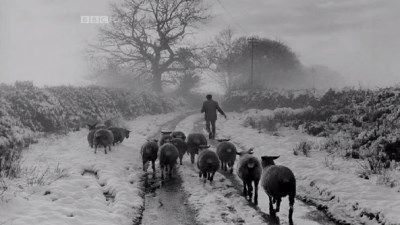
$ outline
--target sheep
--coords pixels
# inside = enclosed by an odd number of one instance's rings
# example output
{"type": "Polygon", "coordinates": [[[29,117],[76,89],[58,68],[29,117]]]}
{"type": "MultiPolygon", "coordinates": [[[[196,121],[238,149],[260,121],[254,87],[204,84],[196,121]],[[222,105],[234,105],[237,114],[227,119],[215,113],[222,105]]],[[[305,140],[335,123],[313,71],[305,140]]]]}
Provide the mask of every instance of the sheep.
{"type": "Polygon", "coordinates": [[[97,153],[97,147],[101,145],[102,146],[104,147],[105,154],[107,154],[107,150],[106,149],[108,146],[110,152],[111,150],[111,146],[113,142],[114,139],[113,134],[110,130],[106,129],[99,129],[94,133],[94,137],[93,141],[94,145],[95,148],[94,153],[97,153]]]}
{"type": "Polygon", "coordinates": [[[199,175],[200,179],[203,175],[204,181],[205,184],[207,179],[211,182],[210,183],[214,180],[213,179],[215,172],[219,169],[220,165],[220,159],[219,161],[218,156],[215,152],[208,149],[211,146],[200,146],[200,149],[202,149],[199,154],[197,162],[197,166],[199,170],[199,175]]]}
{"type": "Polygon", "coordinates": [[[293,214],[293,208],[295,199],[296,191],[296,182],[295,177],[292,171],[288,168],[284,166],[279,165],[275,165],[274,160],[280,157],[278,156],[261,156],[263,169],[261,183],[264,190],[267,194],[269,198],[269,210],[272,217],[276,217],[276,212],[279,212],[280,208],[281,198],[288,195],[289,199],[289,224],[293,224],[292,216],[293,214]],[[273,205],[276,201],[276,210],[273,209],[273,205]]]}
{"type": "Polygon", "coordinates": [[[252,199],[252,193],[253,189],[252,182],[254,182],[254,204],[257,205],[258,203],[258,186],[261,176],[262,170],[260,161],[256,157],[252,155],[253,153],[253,148],[251,148],[247,151],[244,151],[236,153],[240,156],[238,163],[237,173],[243,182],[243,194],[246,199],[248,195],[250,202],[252,199]]]}
{"type": "Polygon", "coordinates": [[[87,136],[87,140],[89,144],[90,147],[93,148],[93,143],[94,133],[95,133],[97,129],[96,130],[96,125],[98,123],[91,125],[92,124],[87,124],[89,131],[89,132],[87,136]]]}
{"type": "Polygon", "coordinates": [[[175,131],[171,133],[172,138],[179,138],[184,141],[186,140],[186,136],[183,132],[179,131],[175,131]]]}
{"type": "Polygon", "coordinates": [[[178,150],[179,154],[180,165],[182,165],[182,161],[183,157],[187,150],[187,143],[180,138],[173,138],[171,142],[178,150]]]}
{"type": "Polygon", "coordinates": [[[203,134],[199,133],[192,133],[191,135],[190,133],[187,139],[187,144],[188,148],[187,151],[189,155],[190,153],[191,159],[191,163],[193,164],[195,159],[195,155],[198,154],[199,148],[199,146],[203,145],[207,145],[207,140],[205,136],[203,134]]]}
{"type": "Polygon", "coordinates": [[[113,145],[115,145],[117,143],[122,143],[124,139],[125,138],[129,138],[129,133],[132,132],[124,128],[116,127],[110,127],[107,129],[111,130],[114,136],[113,145]]]}
{"type": "Polygon", "coordinates": [[[233,166],[236,159],[236,147],[230,142],[228,141],[231,139],[219,139],[220,144],[217,147],[217,154],[221,162],[221,169],[225,171],[227,171],[228,168],[226,167],[229,166],[230,168],[230,173],[234,172],[233,171],[233,166]]]}
{"type": "Polygon", "coordinates": [[[172,178],[172,170],[176,168],[175,167],[176,161],[179,155],[178,149],[172,144],[170,143],[164,143],[159,149],[158,155],[159,159],[160,166],[161,172],[161,178],[164,179],[164,168],[168,173],[170,178],[171,176],[172,178]]]}
{"type": "Polygon", "coordinates": [[[153,175],[155,175],[155,162],[157,158],[158,154],[159,147],[158,144],[158,140],[156,139],[152,139],[154,140],[147,140],[147,142],[143,144],[143,145],[141,148],[141,153],[143,165],[143,171],[147,173],[146,164],[149,160],[152,163],[153,175]]]}
{"type": "Polygon", "coordinates": [[[93,148],[94,144],[93,145],[94,133],[99,129],[104,128],[106,127],[102,124],[100,123],[95,122],[97,123],[91,124],[87,124],[89,131],[88,135],[87,136],[87,140],[88,142],[90,147],[93,148]]]}
{"type": "Polygon", "coordinates": [[[172,140],[171,133],[173,132],[169,132],[163,131],[161,133],[162,135],[159,141],[159,146],[161,147],[163,144],[168,143],[172,140]]]}

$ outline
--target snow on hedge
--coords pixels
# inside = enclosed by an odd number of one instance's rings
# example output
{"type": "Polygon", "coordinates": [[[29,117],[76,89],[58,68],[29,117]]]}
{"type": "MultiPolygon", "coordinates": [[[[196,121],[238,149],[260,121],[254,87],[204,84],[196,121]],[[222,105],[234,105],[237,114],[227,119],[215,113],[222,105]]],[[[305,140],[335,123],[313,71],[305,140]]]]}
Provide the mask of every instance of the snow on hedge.
{"type": "Polygon", "coordinates": [[[11,164],[10,157],[12,149],[19,151],[33,142],[39,133],[56,133],[77,130],[89,123],[117,118],[132,119],[145,114],[155,114],[168,112],[172,111],[176,103],[165,97],[156,95],[149,92],[139,92],[94,86],[80,87],[66,86],[48,87],[40,88],[35,86],[30,82],[16,82],[15,85],[0,84],[0,171],[8,172],[11,164]],[[8,164],[1,164],[2,160],[8,164]]]}

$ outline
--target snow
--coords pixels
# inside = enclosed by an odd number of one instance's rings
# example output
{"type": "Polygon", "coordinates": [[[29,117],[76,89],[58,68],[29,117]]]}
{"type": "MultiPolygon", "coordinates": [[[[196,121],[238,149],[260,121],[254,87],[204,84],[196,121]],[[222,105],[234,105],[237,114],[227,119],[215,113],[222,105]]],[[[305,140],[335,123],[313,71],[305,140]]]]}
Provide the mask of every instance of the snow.
{"type": "Polygon", "coordinates": [[[86,138],[87,130],[69,133],[65,136],[40,139],[38,144],[33,144],[24,153],[22,161],[23,171],[20,178],[6,181],[8,188],[0,205],[0,224],[4,225],[15,224],[21,225],[28,224],[56,225],[69,224],[91,224],[95,225],[108,224],[132,224],[132,220],[140,216],[140,210],[144,207],[141,188],[141,182],[142,170],[140,160],[140,148],[144,141],[158,130],[159,126],[175,117],[175,113],[139,117],[127,124],[132,131],[130,137],[121,144],[116,146],[106,156],[102,150],[95,154],[88,146],[86,138]]]}
{"type": "MultiPolygon", "coordinates": [[[[217,132],[231,138],[233,142],[247,149],[251,147],[255,147],[255,155],[259,157],[263,155],[280,155],[280,158],[276,160],[276,164],[284,165],[292,169],[297,179],[297,188],[299,196],[314,200],[328,206],[328,212],[336,218],[340,220],[345,219],[352,224],[376,224],[378,220],[371,220],[365,217],[360,217],[363,211],[367,212],[371,212],[375,215],[379,215],[379,221],[388,224],[400,224],[400,196],[397,190],[381,186],[367,180],[359,178],[353,173],[348,173],[338,170],[332,170],[324,166],[323,162],[325,154],[315,154],[310,157],[300,156],[293,155],[293,148],[298,142],[310,138],[306,135],[296,131],[282,131],[283,136],[273,136],[266,133],[262,133],[254,129],[246,128],[241,125],[245,116],[241,114],[231,113],[228,121],[220,120],[217,132]]],[[[265,194],[260,194],[260,206],[263,211],[267,210],[268,200],[265,194]]],[[[282,208],[280,214],[286,216],[288,203],[286,198],[282,203],[282,208]]],[[[344,167],[348,165],[348,162],[335,160],[335,167],[344,167]]],[[[299,201],[295,205],[295,214],[298,207],[299,201]]],[[[298,222],[298,218],[293,220],[298,222]]]]}
{"type": "MultiPolygon", "coordinates": [[[[241,192],[237,190],[232,182],[224,176],[218,172],[215,175],[213,185],[208,182],[205,185],[202,180],[198,177],[198,170],[195,165],[191,165],[187,156],[184,157],[184,165],[179,168],[180,172],[183,176],[183,186],[186,192],[190,194],[188,203],[192,204],[197,211],[197,217],[198,221],[204,224],[266,224],[264,218],[269,211],[268,204],[268,197],[263,192],[262,188],[259,186],[259,208],[250,206],[247,200],[241,196],[241,192]]],[[[301,202],[296,202],[293,218],[295,224],[302,225],[306,225],[321,224],[308,217],[306,218],[303,216],[315,213],[315,208],[308,206],[301,202]]],[[[180,130],[186,133],[191,133],[194,129],[194,124],[204,117],[200,114],[194,114],[181,121],[177,126],[175,130],[180,130]]],[[[288,202],[284,200],[279,214],[280,220],[282,224],[288,224],[287,220],[288,214],[288,202]]],[[[223,123],[225,128],[229,129],[224,122],[224,118],[218,121],[217,129],[223,123]]],[[[243,127],[235,127],[229,132],[234,132],[243,127]]],[[[234,174],[235,180],[239,183],[241,183],[240,179],[234,174]]],[[[325,224],[330,224],[330,222],[325,222],[325,224]]],[[[220,134],[223,132],[218,129],[220,134]]],[[[239,134],[242,132],[236,132],[239,134]]]]}
{"type": "MultiPolygon", "coordinates": [[[[64,136],[53,136],[40,139],[38,143],[30,146],[24,153],[22,161],[23,168],[21,177],[13,180],[0,180],[0,225],[49,224],[130,224],[139,217],[144,204],[141,179],[143,174],[140,159],[140,148],[146,139],[151,137],[157,132],[161,125],[177,117],[177,112],[160,115],[139,117],[127,123],[127,128],[131,130],[130,138],[114,148],[106,156],[101,149],[96,155],[88,146],[86,138],[87,130],[72,132],[64,136]],[[2,194],[1,186],[5,183],[9,188],[2,194]]],[[[217,132],[220,138],[227,137],[240,148],[255,147],[255,155],[259,157],[263,155],[280,155],[276,163],[291,168],[297,179],[297,190],[298,196],[329,207],[327,211],[336,218],[345,220],[352,224],[376,224],[377,220],[371,220],[361,214],[365,212],[371,212],[379,216],[379,221],[389,224],[400,224],[400,195],[393,189],[377,185],[373,182],[358,178],[350,169],[351,163],[338,160],[333,161],[335,170],[327,168],[323,162],[325,155],[321,152],[312,152],[310,157],[299,155],[293,155],[293,148],[299,141],[311,139],[306,134],[291,130],[279,130],[280,136],[273,136],[242,125],[247,114],[228,113],[228,120],[220,119],[217,123],[217,132]]],[[[177,167],[182,178],[182,187],[188,195],[188,202],[196,211],[196,220],[201,224],[264,224],[268,213],[268,197],[259,186],[259,203],[257,208],[242,197],[238,185],[242,181],[234,174],[229,178],[218,172],[215,176],[212,184],[203,182],[199,177],[197,167],[191,164],[188,155],[184,156],[184,165],[177,167]]],[[[293,218],[295,225],[321,224],[321,218],[315,218],[316,208],[308,205],[296,199],[293,218]]],[[[197,123],[204,118],[200,113],[187,116],[175,128],[187,134],[193,132],[197,123]]],[[[288,208],[288,200],[284,198],[281,205],[281,210],[278,214],[281,224],[287,224],[288,208]]],[[[322,224],[333,224],[323,220],[322,224]]]]}

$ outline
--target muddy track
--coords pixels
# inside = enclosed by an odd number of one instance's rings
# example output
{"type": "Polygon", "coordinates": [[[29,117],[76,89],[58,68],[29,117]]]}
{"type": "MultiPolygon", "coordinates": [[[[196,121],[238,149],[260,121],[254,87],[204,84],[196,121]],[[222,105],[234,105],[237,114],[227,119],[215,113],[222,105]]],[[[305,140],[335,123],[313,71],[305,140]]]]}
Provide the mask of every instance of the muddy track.
{"type": "MultiPolygon", "coordinates": [[[[315,209],[307,214],[305,217],[320,224],[327,225],[343,225],[345,224],[340,222],[335,220],[332,216],[327,213],[326,214],[326,210],[321,210],[315,209]]],[[[227,172],[219,170],[218,172],[231,182],[240,195],[243,190],[243,186],[239,178],[234,174],[227,172]]],[[[251,202],[248,202],[249,206],[256,210],[259,215],[264,218],[264,220],[272,224],[278,224],[280,223],[272,219],[268,214],[264,212],[256,205],[251,202]]],[[[204,126],[201,119],[194,124],[194,132],[201,133],[205,132],[204,126]]],[[[210,145],[216,148],[219,143],[215,140],[208,140],[210,145]]],[[[314,204],[311,204],[303,199],[298,197],[295,198],[299,200],[306,204],[306,205],[315,206],[314,204]]],[[[236,147],[237,147],[239,151],[246,150],[244,147],[237,143],[234,143],[236,147]]],[[[263,191],[260,188],[259,191],[263,191]]]]}
{"type": "MultiPolygon", "coordinates": [[[[163,182],[161,181],[158,167],[156,167],[157,171],[156,178],[153,177],[151,168],[148,169],[149,173],[144,175],[143,178],[145,191],[144,200],[145,201],[143,213],[141,221],[135,224],[152,225],[172,224],[177,225],[197,225],[195,210],[188,204],[188,194],[183,190],[182,183],[182,179],[178,168],[176,174],[174,174],[172,178],[168,179],[168,178],[163,182]]],[[[157,133],[154,137],[159,138],[161,130],[174,130],[178,123],[193,112],[183,114],[168,122],[162,125],[157,133]]]]}

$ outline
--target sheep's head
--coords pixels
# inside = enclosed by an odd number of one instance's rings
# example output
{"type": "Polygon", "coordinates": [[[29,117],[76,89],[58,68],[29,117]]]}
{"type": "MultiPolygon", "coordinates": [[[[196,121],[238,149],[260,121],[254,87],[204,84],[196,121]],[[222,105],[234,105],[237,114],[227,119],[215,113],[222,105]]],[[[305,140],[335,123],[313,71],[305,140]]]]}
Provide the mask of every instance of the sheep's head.
{"type": "Polygon", "coordinates": [[[210,148],[210,145],[199,145],[198,149],[199,147],[199,151],[200,151],[210,148]]]}
{"type": "Polygon", "coordinates": [[[89,130],[94,130],[96,127],[97,123],[93,123],[95,124],[87,124],[89,130]]]}
{"type": "Polygon", "coordinates": [[[261,157],[262,163],[262,167],[266,167],[268,166],[275,165],[274,160],[275,160],[279,158],[279,156],[263,156],[261,157]]]}
{"type": "Polygon", "coordinates": [[[218,142],[223,142],[230,141],[230,139],[217,139],[218,142]]]}
{"type": "Polygon", "coordinates": [[[253,154],[254,152],[254,148],[255,147],[251,148],[248,150],[243,151],[235,153],[238,155],[241,156],[248,154],[253,154]]]}
{"type": "Polygon", "coordinates": [[[153,142],[158,143],[158,139],[145,139],[149,142],[153,142]]]}
{"type": "Polygon", "coordinates": [[[129,138],[129,133],[132,131],[125,129],[124,128],[125,133],[125,137],[128,138],[129,138]]]}
{"type": "Polygon", "coordinates": [[[160,139],[164,142],[162,143],[170,143],[172,141],[172,137],[170,136],[165,136],[160,139]]]}
{"type": "Polygon", "coordinates": [[[179,138],[183,140],[187,139],[186,138],[185,134],[182,132],[173,132],[172,135],[174,138],[179,138]]]}

